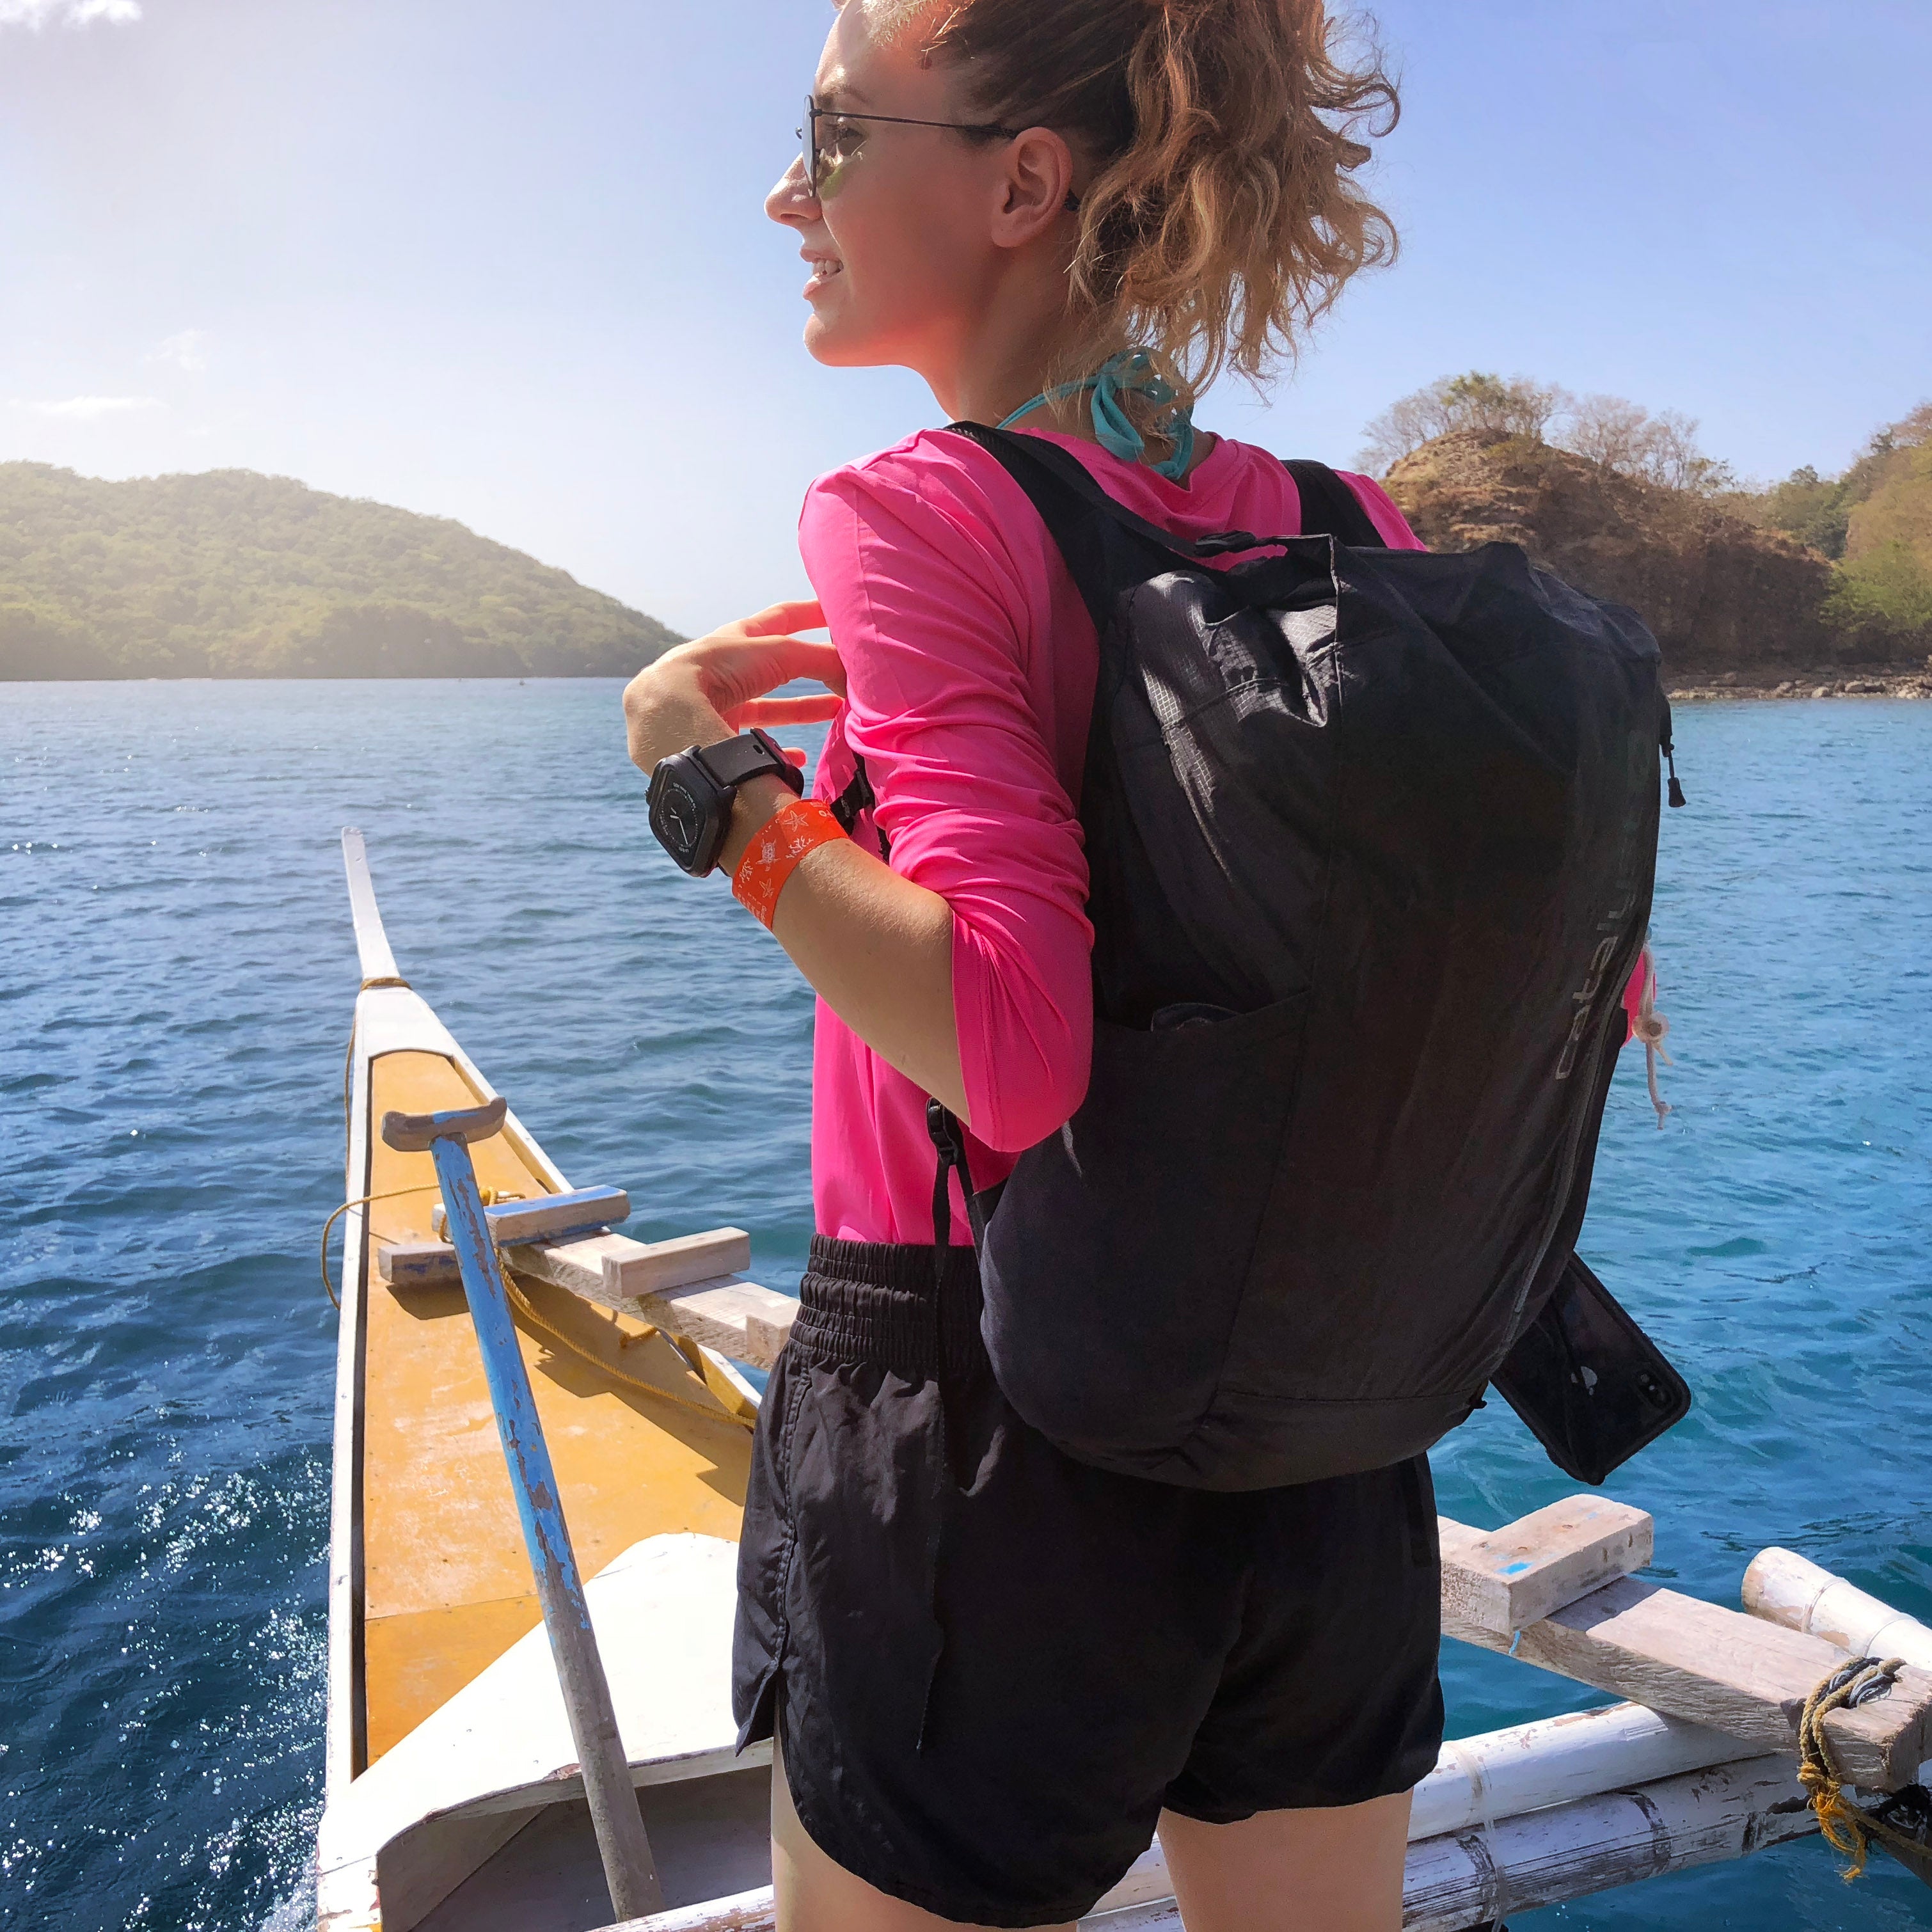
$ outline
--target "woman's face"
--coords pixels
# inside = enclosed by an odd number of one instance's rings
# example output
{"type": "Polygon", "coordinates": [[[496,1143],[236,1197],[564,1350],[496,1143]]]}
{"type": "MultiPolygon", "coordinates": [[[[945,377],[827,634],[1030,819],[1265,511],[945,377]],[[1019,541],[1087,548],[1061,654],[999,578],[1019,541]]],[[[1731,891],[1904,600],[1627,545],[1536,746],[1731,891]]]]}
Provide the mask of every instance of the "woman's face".
{"type": "Polygon", "coordinates": [[[807,350],[820,363],[839,366],[896,364],[932,376],[954,364],[986,305],[1010,250],[995,238],[1007,172],[1006,142],[974,139],[945,128],[868,122],[861,110],[920,121],[973,122],[982,116],[958,96],[948,68],[920,64],[916,32],[893,44],[874,38],[864,0],[847,0],[837,16],[814,77],[814,97],[820,108],[849,110],[850,119],[819,117],[820,167],[816,192],[806,181],[803,158],[794,163],[766,198],[767,214],[798,233],[810,274],[803,292],[812,311],[804,330],[807,350]]]}

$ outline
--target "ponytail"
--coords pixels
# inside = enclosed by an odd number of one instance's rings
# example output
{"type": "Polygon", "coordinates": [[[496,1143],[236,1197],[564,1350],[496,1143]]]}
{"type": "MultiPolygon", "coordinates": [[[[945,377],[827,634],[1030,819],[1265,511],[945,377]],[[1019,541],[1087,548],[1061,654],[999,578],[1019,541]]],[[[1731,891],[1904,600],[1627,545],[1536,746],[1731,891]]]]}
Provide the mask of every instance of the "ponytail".
{"type": "Polygon", "coordinates": [[[1394,259],[1394,224],[1352,177],[1370,156],[1362,134],[1378,136],[1395,124],[1398,97],[1372,42],[1352,62],[1321,0],[962,0],[922,11],[928,56],[961,66],[965,96],[989,122],[1057,129],[1094,172],[1080,201],[1080,231],[1070,269],[1070,303],[1082,326],[1069,358],[1086,368],[1130,344],[1150,348],[1190,398],[1227,369],[1254,382],[1286,358],[1358,270],[1394,259]]]}

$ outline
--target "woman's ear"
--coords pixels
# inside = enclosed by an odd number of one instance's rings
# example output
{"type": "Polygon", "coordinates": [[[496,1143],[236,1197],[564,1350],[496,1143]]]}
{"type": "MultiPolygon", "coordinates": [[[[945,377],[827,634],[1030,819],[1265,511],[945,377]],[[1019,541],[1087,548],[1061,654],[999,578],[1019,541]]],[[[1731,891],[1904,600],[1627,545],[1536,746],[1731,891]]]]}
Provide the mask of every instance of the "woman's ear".
{"type": "Polygon", "coordinates": [[[992,237],[995,245],[1010,248],[1027,245],[1048,230],[1071,203],[1074,167],[1070,148],[1063,136],[1050,129],[1034,127],[1022,132],[1006,146],[1000,182],[1000,199],[995,209],[992,237]]]}

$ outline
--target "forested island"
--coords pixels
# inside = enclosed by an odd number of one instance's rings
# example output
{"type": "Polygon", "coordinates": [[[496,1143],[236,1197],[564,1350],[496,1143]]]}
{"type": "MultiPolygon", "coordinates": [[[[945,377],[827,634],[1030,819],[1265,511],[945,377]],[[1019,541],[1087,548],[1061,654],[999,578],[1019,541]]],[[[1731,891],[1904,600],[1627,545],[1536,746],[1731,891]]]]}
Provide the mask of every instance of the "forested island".
{"type": "Polygon", "coordinates": [[[1404,398],[1371,425],[1360,462],[1380,475],[1425,543],[1454,550],[1495,540],[1521,544],[1533,560],[1582,590],[1634,607],[1660,638],[1667,679],[1676,695],[1932,695],[1932,403],[1879,430],[1852,465],[1834,478],[1805,467],[1774,485],[1749,484],[1698,446],[1695,422],[1608,396],[1574,397],[1552,385],[1473,371],[1404,398]]]}
{"type": "Polygon", "coordinates": [[[456,522],[310,490],[297,482],[239,470],[107,482],[40,463],[0,463],[0,680],[170,677],[627,676],[680,640],[661,622],[456,522]]]}

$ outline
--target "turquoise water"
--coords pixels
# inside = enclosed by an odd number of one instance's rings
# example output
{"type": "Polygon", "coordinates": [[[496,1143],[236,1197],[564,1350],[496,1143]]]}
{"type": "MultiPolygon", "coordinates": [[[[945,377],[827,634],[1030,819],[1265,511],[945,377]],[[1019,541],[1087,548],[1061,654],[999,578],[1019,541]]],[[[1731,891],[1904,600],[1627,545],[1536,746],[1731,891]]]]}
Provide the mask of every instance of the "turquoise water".
{"type": "MultiPolygon", "coordinates": [[[[686,885],[647,840],[639,780],[623,759],[614,683],[0,686],[0,1926],[296,1930],[313,1922],[304,1874],[320,1794],[332,1317],[315,1270],[317,1232],[340,1196],[342,1057],[357,974],[335,838],[344,822],[363,826],[400,963],[575,1180],[628,1186],[647,1236],[730,1222],[752,1229],[760,1276],[794,1286],[808,1240],[808,994],[718,883],[686,885]]],[[[1664,1075],[1676,1112],[1658,1132],[1633,1060],[1614,1091],[1585,1252],[1684,1369],[1699,1397],[1692,1418],[1612,1480],[1612,1492],[1655,1512],[1660,1575],[1724,1602],[1764,1544],[1800,1548],[1911,1612],[1932,1617],[1932,1508],[1924,1479],[1932,1420],[1932,705],[1846,702],[1686,707],[1678,732],[1691,809],[1667,816],[1655,929],[1678,1066],[1664,1075]]],[[[1932,1927],[1932,1895],[1890,1867],[1847,1888],[1815,1840],[1511,1922],[1522,1928],[1932,1927]]],[[[1487,1526],[1574,1489],[1500,1406],[1481,1414],[1436,1456],[1444,1509],[1487,1526]]],[[[1444,1662],[1456,1732],[1603,1701],[1532,1670],[1450,1646],[1444,1662]]]]}

